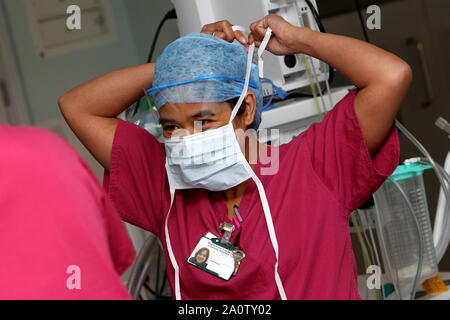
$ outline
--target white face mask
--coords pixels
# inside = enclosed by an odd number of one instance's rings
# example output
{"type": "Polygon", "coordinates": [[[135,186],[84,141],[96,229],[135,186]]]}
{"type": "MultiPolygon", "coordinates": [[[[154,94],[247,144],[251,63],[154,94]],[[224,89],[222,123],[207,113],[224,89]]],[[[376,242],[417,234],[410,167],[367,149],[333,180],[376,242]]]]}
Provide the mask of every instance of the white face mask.
{"type": "Polygon", "coordinates": [[[183,137],[173,138],[165,142],[166,153],[167,155],[166,166],[170,187],[176,189],[185,189],[200,188],[212,191],[220,191],[227,190],[236,186],[249,179],[250,175],[243,163],[245,159],[240,147],[237,142],[231,119],[229,124],[223,127],[183,137]]]}
{"type": "MultiPolygon", "coordinates": [[[[174,200],[175,190],[185,189],[202,188],[214,191],[221,191],[229,189],[251,178],[256,183],[260,196],[271,241],[276,255],[275,278],[279,293],[283,300],[287,299],[278,271],[278,244],[269,207],[263,185],[248,163],[241,149],[236,137],[232,123],[247,93],[249,84],[254,47],[252,44],[248,51],[247,70],[244,88],[240,98],[233,111],[228,125],[196,134],[188,136],[167,140],[165,144],[167,153],[166,168],[170,187],[171,203],[165,222],[165,236],[170,260],[175,271],[175,294],[177,300],[181,300],[180,280],[179,269],[171,245],[168,227],[169,216],[174,200]]],[[[260,47],[265,47],[271,37],[267,37],[266,43],[260,47]]],[[[261,58],[262,51],[259,55],[261,58]]]]}

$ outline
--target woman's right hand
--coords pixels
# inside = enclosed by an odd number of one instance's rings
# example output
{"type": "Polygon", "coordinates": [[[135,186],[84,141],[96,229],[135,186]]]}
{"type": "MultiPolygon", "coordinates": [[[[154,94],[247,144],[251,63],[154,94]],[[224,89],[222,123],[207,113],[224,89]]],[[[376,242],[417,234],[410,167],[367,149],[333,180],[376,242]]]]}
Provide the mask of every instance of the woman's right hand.
{"type": "Polygon", "coordinates": [[[269,26],[272,30],[272,36],[268,44],[266,49],[272,53],[281,56],[302,53],[302,48],[299,39],[302,28],[294,26],[279,16],[274,14],[270,14],[265,17],[251,24],[250,28],[251,32],[249,39],[250,44],[254,43],[259,48],[269,26]]]}
{"type": "Polygon", "coordinates": [[[243,45],[248,49],[248,41],[242,32],[237,30],[233,30],[233,26],[230,22],[226,20],[221,21],[217,22],[203,26],[201,33],[211,34],[216,37],[229,42],[233,42],[235,40],[239,41],[243,45]]]}

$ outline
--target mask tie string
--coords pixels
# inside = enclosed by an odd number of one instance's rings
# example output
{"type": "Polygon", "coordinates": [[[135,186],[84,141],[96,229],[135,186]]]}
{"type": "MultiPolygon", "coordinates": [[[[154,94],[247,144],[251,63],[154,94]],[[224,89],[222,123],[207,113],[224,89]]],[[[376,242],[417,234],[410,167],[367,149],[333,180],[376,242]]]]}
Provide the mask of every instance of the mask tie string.
{"type": "Polygon", "coordinates": [[[269,27],[266,32],[265,36],[258,50],[258,60],[259,76],[260,78],[264,78],[264,62],[262,58],[263,53],[264,53],[269,42],[271,38],[272,34],[272,29],[269,27]]]}
{"type": "Polygon", "coordinates": [[[243,90],[241,95],[236,105],[233,110],[232,114],[230,118],[229,124],[232,124],[232,122],[236,116],[247,94],[250,80],[253,55],[255,47],[254,43],[249,48],[247,59],[247,63],[246,76],[243,90]]]}
{"type": "Polygon", "coordinates": [[[165,239],[170,260],[174,269],[175,273],[175,294],[176,300],[181,300],[180,278],[179,269],[171,244],[170,239],[168,227],[168,223],[170,214],[174,201],[175,193],[175,189],[170,188],[170,192],[171,200],[170,206],[165,222],[165,239]]]}

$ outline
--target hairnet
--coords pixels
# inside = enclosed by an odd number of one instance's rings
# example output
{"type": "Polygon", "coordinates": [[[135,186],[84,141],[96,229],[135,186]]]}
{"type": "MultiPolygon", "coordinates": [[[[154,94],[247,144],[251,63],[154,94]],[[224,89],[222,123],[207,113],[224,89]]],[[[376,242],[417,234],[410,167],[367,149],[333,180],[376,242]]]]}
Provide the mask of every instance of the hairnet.
{"type": "MultiPolygon", "coordinates": [[[[180,103],[224,102],[241,96],[243,90],[247,64],[247,53],[243,45],[230,43],[210,35],[199,33],[193,33],[175,41],[167,47],[156,63],[153,81],[153,88],[147,92],[153,96],[157,108],[159,109],[167,103],[180,103]]],[[[254,122],[251,127],[257,129],[261,122],[261,115],[263,104],[263,94],[257,66],[253,64],[250,79],[249,91],[255,92],[256,100],[256,109],[254,122]]]]}

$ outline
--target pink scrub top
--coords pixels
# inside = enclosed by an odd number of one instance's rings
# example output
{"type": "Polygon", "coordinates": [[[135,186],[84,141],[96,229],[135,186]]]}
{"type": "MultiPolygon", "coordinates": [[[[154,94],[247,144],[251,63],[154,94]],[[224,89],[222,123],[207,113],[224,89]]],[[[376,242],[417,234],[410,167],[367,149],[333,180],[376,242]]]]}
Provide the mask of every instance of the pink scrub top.
{"type": "Polygon", "coordinates": [[[119,276],[133,263],[136,254],[118,213],[91,170],[72,148],[61,138],[43,129],[24,127],[14,127],[2,125],[0,131],[0,300],[28,300],[131,299],[119,276]]]}
{"type": "MultiPolygon", "coordinates": [[[[279,169],[276,175],[262,175],[261,171],[268,168],[267,157],[261,157],[254,170],[264,186],[271,211],[279,247],[279,273],[288,299],[360,299],[358,292],[356,267],[349,229],[349,215],[371,196],[399,164],[399,142],[395,125],[375,155],[370,157],[354,108],[356,89],[344,97],[320,124],[314,124],[306,131],[289,143],[278,148],[268,148],[262,152],[279,152],[279,169]]],[[[222,237],[219,227],[222,222],[230,222],[227,216],[227,207],[222,194],[200,189],[192,190],[177,190],[168,225],[172,248],[180,270],[181,295],[183,299],[280,299],[274,276],[275,254],[269,236],[257,187],[250,179],[239,209],[243,222],[240,230],[233,232],[231,242],[241,247],[247,256],[242,262],[237,276],[225,281],[195,267],[186,262],[202,236],[209,232],[222,237]]],[[[121,121],[115,134],[110,172],[106,173],[104,185],[123,219],[154,233],[160,238],[165,250],[170,285],[174,293],[174,270],[169,259],[165,240],[164,223],[170,203],[169,187],[165,169],[165,148],[156,139],[144,130],[133,124],[121,121]]]]}

